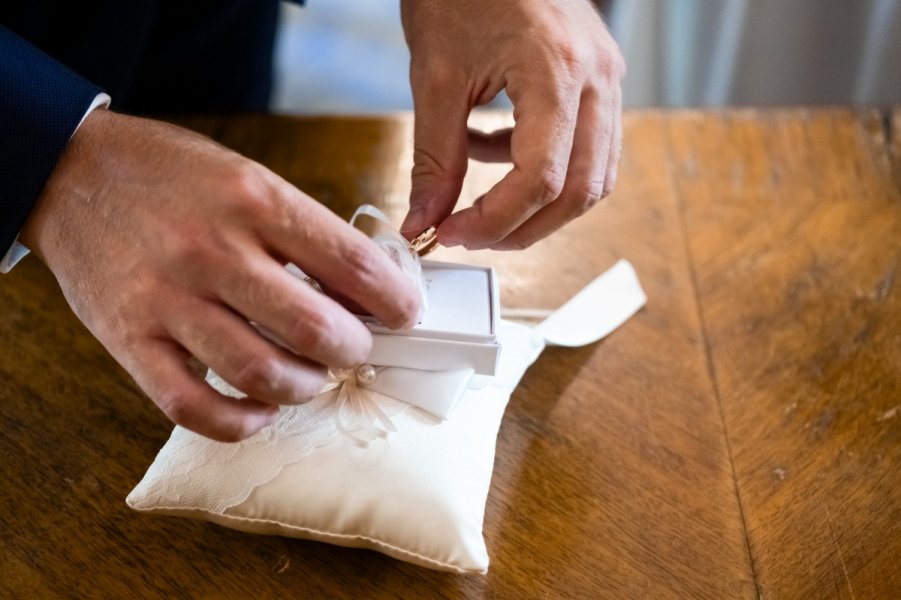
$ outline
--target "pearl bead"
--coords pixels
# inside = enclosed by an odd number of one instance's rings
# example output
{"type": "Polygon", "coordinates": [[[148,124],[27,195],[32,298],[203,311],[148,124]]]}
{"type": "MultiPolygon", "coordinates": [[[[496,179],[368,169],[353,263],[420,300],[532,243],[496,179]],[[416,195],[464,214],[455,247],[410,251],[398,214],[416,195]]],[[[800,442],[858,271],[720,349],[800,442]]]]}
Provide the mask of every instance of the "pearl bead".
{"type": "Polygon", "coordinates": [[[357,367],[356,371],[358,382],[362,385],[369,385],[374,383],[377,374],[375,369],[372,365],[364,364],[357,367]]]}

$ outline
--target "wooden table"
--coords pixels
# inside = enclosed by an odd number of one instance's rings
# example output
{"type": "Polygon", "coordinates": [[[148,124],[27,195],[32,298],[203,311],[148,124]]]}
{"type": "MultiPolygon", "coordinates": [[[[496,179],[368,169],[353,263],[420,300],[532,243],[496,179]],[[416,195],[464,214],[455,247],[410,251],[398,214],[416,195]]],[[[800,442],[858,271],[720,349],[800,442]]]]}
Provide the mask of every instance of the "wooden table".
{"type": "MultiPolygon", "coordinates": [[[[799,110],[627,114],[626,147],[618,190],[609,201],[541,244],[515,254],[445,252],[444,257],[492,264],[499,270],[505,305],[554,308],[622,256],[633,262],[650,299],[644,310],[604,342],[579,350],[549,349],[530,370],[513,396],[501,429],[484,530],[492,562],[488,576],[457,576],[425,570],[369,552],[288,539],[246,535],[205,523],[139,515],[123,503],[172,428],[68,310],[50,274],[32,258],[0,282],[0,596],[173,597],[593,598],[598,597],[749,598],[887,598],[901,595],[901,111],[799,110]]],[[[262,117],[190,120],[186,123],[263,162],[346,217],[357,203],[374,200],[399,219],[409,191],[411,124],[408,116],[378,119],[262,117]]],[[[463,195],[469,201],[501,175],[504,167],[473,165],[463,195]]],[[[478,120],[491,129],[510,117],[487,114],[478,120]]]]}

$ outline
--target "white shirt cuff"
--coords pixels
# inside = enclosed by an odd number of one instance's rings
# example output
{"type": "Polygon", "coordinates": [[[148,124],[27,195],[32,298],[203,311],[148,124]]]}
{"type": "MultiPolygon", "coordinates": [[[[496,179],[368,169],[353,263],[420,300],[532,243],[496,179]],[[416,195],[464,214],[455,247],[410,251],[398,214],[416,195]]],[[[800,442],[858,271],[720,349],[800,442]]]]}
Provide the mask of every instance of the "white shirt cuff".
{"type": "MultiPolygon", "coordinates": [[[[31,251],[16,239],[0,261],[0,274],[6,274],[23,258],[31,251]]],[[[105,93],[101,93],[96,96],[73,132],[73,136],[89,115],[96,109],[100,107],[108,107],[111,101],[111,97],[105,93]]]]}

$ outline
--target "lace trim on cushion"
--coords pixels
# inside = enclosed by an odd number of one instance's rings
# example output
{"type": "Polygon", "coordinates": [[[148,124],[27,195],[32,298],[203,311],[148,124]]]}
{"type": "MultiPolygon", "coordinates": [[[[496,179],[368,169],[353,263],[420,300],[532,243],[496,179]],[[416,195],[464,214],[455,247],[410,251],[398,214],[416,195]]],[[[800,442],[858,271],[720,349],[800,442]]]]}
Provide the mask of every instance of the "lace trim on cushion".
{"type": "MultiPolygon", "coordinates": [[[[162,453],[153,467],[169,475],[155,480],[150,493],[160,505],[191,507],[202,506],[219,513],[244,502],[254,489],[275,479],[285,466],[303,459],[315,449],[330,444],[342,435],[364,433],[356,441],[364,443],[386,435],[372,434],[360,418],[360,397],[347,401],[339,401],[342,394],[347,393],[342,385],[318,395],[308,403],[283,408],[280,418],[273,424],[244,441],[234,444],[216,442],[181,427],[176,427],[167,446],[179,450],[171,453],[162,453]],[[202,469],[210,469],[223,475],[212,488],[197,484],[196,473],[202,469]]],[[[367,410],[374,410],[389,419],[411,406],[376,392],[368,391],[364,402],[371,403],[367,410]]],[[[239,398],[244,395],[213,373],[207,379],[211,386],[224,395],[239,398]]]]}

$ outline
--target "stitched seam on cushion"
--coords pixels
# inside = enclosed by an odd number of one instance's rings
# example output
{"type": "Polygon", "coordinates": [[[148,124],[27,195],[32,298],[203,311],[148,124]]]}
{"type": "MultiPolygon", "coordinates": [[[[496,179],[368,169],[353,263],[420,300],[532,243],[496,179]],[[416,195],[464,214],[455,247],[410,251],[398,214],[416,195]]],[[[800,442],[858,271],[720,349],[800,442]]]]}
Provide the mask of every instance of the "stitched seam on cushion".
{"type": "Polygon", "coordinates": [[[159,506],[148,509],[135,509],[141,512],[170,511],[177,512],[194,511],[229,520],[246,522],[271,524],[297,531],[300,531],[343,539],[352,539],[363,540],[392,550],[405,555],[419,559],[424,562],[451,569],[459,574],[474,573],[482,573],[482,571],[463,569],[455,565],[431,558],[378,539],[364,535],[339,533],[314,529],[285,523],[268,519],[262,519],[223,514],[200,508],[172,507],[159,506]]]}

